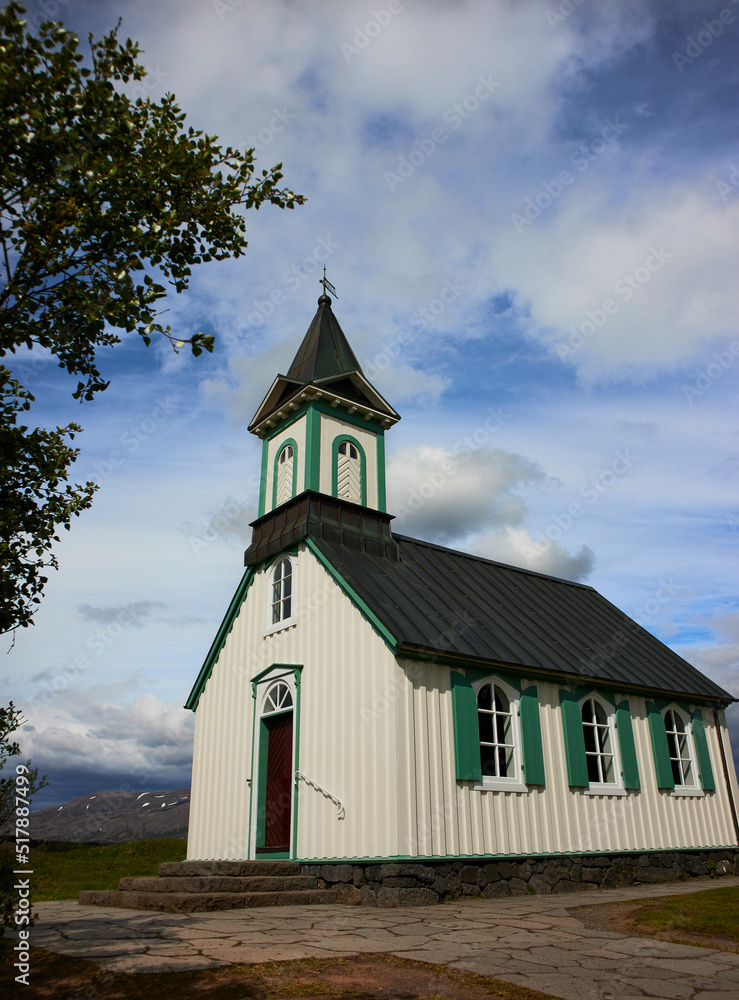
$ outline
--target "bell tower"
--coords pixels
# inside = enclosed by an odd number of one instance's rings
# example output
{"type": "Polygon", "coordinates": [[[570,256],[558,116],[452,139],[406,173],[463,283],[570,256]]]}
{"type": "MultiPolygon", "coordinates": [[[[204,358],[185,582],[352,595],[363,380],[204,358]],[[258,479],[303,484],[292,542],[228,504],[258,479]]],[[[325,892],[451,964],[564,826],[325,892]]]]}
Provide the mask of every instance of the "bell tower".
{"type": "Polygon", "coordinates": [[[385,513],[385,471],[384,432],[401,418],[367,379],[332,310],[332,302],[325,290],[318,300],[318,309],[286,375],[277,376],[247,429],[262,439],[259,518],[279,509],[304,493],[310,492],[379,512],[385,513]]]}

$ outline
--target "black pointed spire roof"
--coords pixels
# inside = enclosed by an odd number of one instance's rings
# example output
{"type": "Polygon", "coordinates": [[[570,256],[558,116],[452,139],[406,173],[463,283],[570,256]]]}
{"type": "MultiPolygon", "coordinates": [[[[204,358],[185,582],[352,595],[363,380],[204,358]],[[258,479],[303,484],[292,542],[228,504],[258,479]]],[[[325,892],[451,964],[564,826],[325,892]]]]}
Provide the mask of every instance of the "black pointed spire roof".
{"type": "Polygon", "coordinates": [[[287,377],[309,382],[353,372],[363,373],[360,365],[332,311],[330,297],[324,293],[318,300],[318,309],[287,373],[287,377]]]}
{"type": "Polygon", "coordinates": [[[296,396],[302,401],[326,398],[332,407],[346,406],[350,413],[358,412],[366,419],[376,418],[385,429],[400,420],[400,416],[367,379],[331,308],[331,300],[326,293],[318,299],[318,309],[286,375],[278,375],[260,405],[249,426],[249,430],[261,437],[268,427],[274,427],[274,414],[282,421],[288,411],[282,412],[287,404],[290,410],[297,409],[296,396]]]}

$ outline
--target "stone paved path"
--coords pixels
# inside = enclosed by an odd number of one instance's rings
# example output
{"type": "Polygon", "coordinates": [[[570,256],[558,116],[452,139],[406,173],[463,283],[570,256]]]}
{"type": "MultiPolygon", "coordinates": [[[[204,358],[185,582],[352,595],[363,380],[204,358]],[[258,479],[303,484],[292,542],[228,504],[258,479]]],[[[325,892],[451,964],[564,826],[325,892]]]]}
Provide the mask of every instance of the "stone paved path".
{"type": "Polygon", "coordinates": [[[713,882],[703,881],[559,895],[466,901],[433,907],[391,909],[333,906],[302,906],[185,914],[157,913],[86,906],[73,902],[36,903],[40,919],[32,930],[31,943],[54,952],[86,958],[115,973],[195,969],[219,965],[382,952],[484,974],[571,1000],[605,1000],[644,996],[672,1000],[735,1000],[739,995],[739,954],[589,929],[567,911],[575,906],[679,895],[721,886],[739,885],[739,877],[713,882]]]}

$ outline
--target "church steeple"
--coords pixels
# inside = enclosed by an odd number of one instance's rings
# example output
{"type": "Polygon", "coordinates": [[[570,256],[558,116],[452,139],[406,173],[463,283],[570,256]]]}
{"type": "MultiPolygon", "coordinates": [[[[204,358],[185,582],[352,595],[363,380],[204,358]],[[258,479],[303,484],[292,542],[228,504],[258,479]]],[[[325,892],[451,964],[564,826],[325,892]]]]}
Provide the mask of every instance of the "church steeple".
{"type": "Polygon", "coordinates": [[[287,374],[277,376],[249,426],[249,430],[263,439],[263,449],[259,513],[260,517],[306,491],[312,491],[380,511],[385,511],[384,431],[401,418],[367,379],[332,309],[331,298],[324,292],[318,300],[318,310],[301,343],[287,374]]]}
{"type": "Polygon", "coordinates": [[[333,376],[355,372],[362,374],[361,368],[332,310],[330,297],[324,293],[318,300],[318,310],[305,336],[287,373],[289,377],[310,382],[333,376]]]}

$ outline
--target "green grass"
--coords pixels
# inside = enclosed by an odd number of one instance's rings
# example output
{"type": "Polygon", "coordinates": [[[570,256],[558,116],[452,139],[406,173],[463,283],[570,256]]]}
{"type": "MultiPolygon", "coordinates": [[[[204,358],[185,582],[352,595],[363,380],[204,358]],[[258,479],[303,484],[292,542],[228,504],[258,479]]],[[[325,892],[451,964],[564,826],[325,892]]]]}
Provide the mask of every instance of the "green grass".
{"type": "Polygon", "coordinates": [[[90,889],[117,889],[120,877],[156,875],[160,863],[167,861],[183,861],[186,855],[186,841],[179,839],[152,839],[105,846],[89,846],[73,844],[46,844],[33,851],[31,859],[33,874],[31,880],[33,902],[76,899],[80,891],[90,889]]]}
{"type": "Polygon", "coordinates": [[[634,922],[637,926],[651,930],[688,933],[724,937],[739,943],[739,887],[727,887],[700,892],[650,904],[636,916],[634,922]]]}

